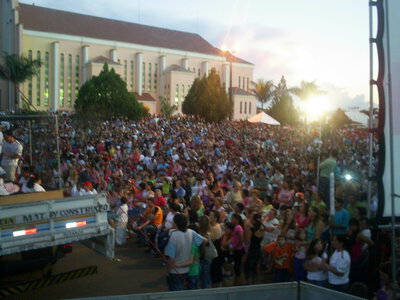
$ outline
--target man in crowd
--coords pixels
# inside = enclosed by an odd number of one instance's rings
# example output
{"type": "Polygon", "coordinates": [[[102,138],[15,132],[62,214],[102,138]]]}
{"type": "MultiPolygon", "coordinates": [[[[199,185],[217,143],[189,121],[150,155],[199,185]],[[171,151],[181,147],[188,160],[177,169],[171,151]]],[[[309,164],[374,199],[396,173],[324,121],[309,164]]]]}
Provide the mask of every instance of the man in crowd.
{"type": "MultiPolygon", "coordinates": [[[[144,247],[147,243],[145,238],[148,237],[152,243],[154,243],[155,237],[157,231],[159,226],[162,225],[163,217],[162,209],[154,204],[154,198],[150,197],[147,202],[147,207],[142,216],[143,221],[136,229],[136,230],[140,239],[139,244],[144,247]]],[[[151,250],[153,245],[149,244],[151,250]]]]}
{"type": "Polygon", "coordinates": [[[349,227],[349,223],[350,219],[349,214],[345,208],[343,206],[343,199],[337,198],[335,202],[335,211],[334,215],[331,219],[331,223],[330,226],[332,230],[332,234],[342,234],[346,233],[346,232],[349,227]]]}
{"type": "Polygon", "coordinates": [[[6,173],[6,180],[15,181],[16,177],[16,171],[18,163],[19,158],[21,157],[23,148],[21,144],[16,140],[11,130],[5,130],[4,135],[5,143],[3,144],[2,151],[1,167],[3,168],[6,173]]]}
{"type": "Polygon", "coordinates": [[[323,199],[325,200],[329,210],[330,200],[330,175],[331,173],[335,173],[335,170],[337,166],[337,161],[338,151],[335,149],[330,152],[330,156],[321,163],[319,173],[320,171],[319,182],[319,192],[323,195],[323,199]]]}
{"type": "Polygon", "coordinates": [[[167,282],[170,291],[184,290],[184,285],[188,283],[188,276],[192,246],[192,244],[199,246],[204,242],[207,242],[205,238],[193,231],[187,228],[187,218],[182,214],[176,214],[173,219],[175,231],[171,232],[171,236],[165,249],[165,253],[168,258],[168,269],[167,282]]]}

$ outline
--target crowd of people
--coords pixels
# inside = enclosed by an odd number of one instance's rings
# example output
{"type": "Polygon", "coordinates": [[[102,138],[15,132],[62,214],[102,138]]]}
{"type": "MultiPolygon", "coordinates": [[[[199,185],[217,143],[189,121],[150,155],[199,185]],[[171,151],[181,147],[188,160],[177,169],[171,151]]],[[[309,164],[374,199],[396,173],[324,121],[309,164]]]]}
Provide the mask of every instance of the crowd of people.
{"type": "Polygon", "coordinates": [[[82,124],[67,115],[60,115],[58,125],[61,166],[57,165],[56,139],[47,140],[42,136],[53,133],[55,124],[48,124],[43,128],[44,121],[33,124],[31,141],[26,125],[15,126],[13,136],[24,145],[24,152],[15,170],[18,181],[24,169],[28,164],[36,178],[40,177],[44,188],[63,187],[66,196],[106,193],[111,207],[110,221],[116,232],[116,245],[125,246],[127,239],[137,237],[137,243],[154,256],[166,257],[169,290],[218,287],[232,278],[235,285],[265,282],[303,281],[345,292],[362,295],[377,291],[376,299],[389,299],[394,289],[387,265],[391,260],[388,234],[374,227],[367,215],[375,216],[377,206],[377,196],[369,205],[366,201],[368,178],[368,132],[360,129],[337,130],[327,127],[321,136],[316,130],[300,127],[294,128],[282,126],[274,127],[244,122],[226,121],[213,124],[187,117],[149,118],[136,122],[120,119],[82,124]],[[328,169],[334,172],[336,189],[334,214],[330,216],[329,184],[326,180],[328,169]],[[28,155],[28,143],[33,143],[34,152],[28,155]],[[349,181],[344,178],[344,174],[351,174],[349,181]],[[318,166],[321,170],[318,182],[318,166]]]}

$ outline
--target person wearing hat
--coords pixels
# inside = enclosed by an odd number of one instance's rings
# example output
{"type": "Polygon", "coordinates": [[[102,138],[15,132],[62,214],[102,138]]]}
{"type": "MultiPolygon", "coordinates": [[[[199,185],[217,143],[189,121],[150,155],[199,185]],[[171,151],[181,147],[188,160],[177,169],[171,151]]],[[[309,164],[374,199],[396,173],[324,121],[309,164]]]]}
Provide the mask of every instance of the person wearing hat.
{"type": "Polygon", "coordinates": [[[16,140],[11,130],[7,130],[3,132],[5,143],[3,144],[1,156],[2,156],[1,162],[1,166],[7,174],[6,176],[6,180],[15,181],[16,177],[16,171],[19,159],[22,155],[23,146],[16,140]]]}
{"type": "Polygon", "coordinates": [[[71,194],[73,196],[91,195],[93,195],[97,194],[97,193],[96,189],[94,189],[91,182],[90,181],[86,181],[81,184],[82,186],[83,187],[78,190],[76,185],[75,183],[72,189],[71,194]]]}

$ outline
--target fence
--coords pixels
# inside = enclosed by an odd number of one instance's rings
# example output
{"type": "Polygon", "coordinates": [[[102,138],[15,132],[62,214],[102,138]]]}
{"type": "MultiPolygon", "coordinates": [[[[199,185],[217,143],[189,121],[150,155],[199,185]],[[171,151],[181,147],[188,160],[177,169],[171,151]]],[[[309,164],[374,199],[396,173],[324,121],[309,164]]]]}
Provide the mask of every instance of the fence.
{"type": "Polygon", "coordinates": [[[85,299],[104,300],[102,299],[121,300],[178,300],[246,300],[250,299],[265,300],[274,300],[278,299],[293,300],[353,300],[359,300],[364,299],[332,290],[305,283],[290,282],[288,283],[280,283],[256,285],[235,287],[219,288],[196,290],[190,290],[175,292],[168,292],[125,295],[88,298],[85,299]]]}

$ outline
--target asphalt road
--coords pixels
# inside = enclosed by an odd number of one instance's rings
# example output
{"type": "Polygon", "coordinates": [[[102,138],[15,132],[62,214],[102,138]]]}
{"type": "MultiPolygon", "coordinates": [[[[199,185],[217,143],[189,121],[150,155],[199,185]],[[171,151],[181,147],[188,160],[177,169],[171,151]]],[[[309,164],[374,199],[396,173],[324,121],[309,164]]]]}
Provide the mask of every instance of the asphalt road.
{"type": "MultiPolygon", "coordinates": [[[[53,268],[52,273],[57,274],[73,270],[91,266],[98,266],[98,273],[96,274],[68,281],[14,296],[8,298],[13,299],[59,299],[131,294],[167,291],[166,280],[166,269],[162,265],[162,260],[158,258],[153,258],[153,255],[145,252],[145,248],[137,248],[135,242],[135,240],[128,240],[126,247],[120,247],[115,249],[115,257],[120,261],[112,261],[88,248],[78,243],[73,245],[73,252],[60,259],[53,268]]],[[[39,271],[18,276],[20,280],[32,280],[40,277],[39,271]]]]}

